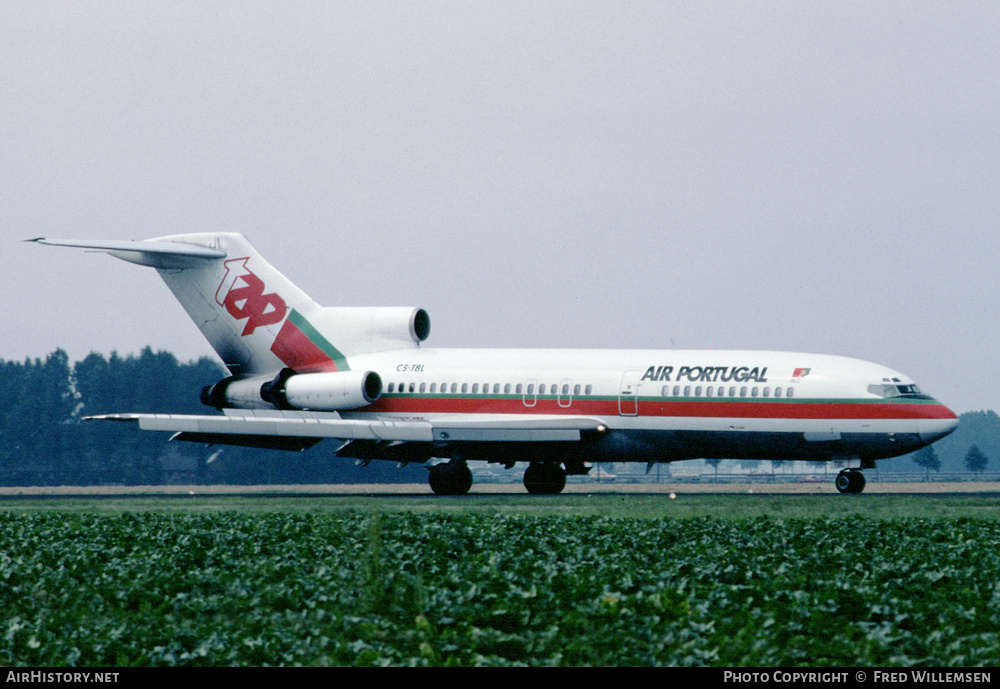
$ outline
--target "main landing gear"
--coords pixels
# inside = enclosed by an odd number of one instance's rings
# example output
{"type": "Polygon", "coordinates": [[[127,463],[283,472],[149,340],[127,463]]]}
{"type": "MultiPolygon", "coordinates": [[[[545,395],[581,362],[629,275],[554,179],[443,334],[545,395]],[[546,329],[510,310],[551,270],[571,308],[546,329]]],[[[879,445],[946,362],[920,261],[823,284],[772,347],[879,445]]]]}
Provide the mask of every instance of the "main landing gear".
{"type": "Polygon", "coordinates": [[[839,492],[847,494],[854,494],[861,493],[864,489],[866,484],[864,476],[859,470],[848,470],[844,469],[838,474],[835,480],[835,485],[839,492]]]}
{"type": "MultiPolygon", "coordinates": [[[[460,460],[453,460],[446,463],[429,466],[429,483],[433,492],[438,495],[465,495],[470,489],[473,482],[473,476],[466,463],[460,460]]],[[[567,471],[557,462],[531,462],[525,472],[523,480],[525,487],[530,494],[549,495],[559,494],[565,488],[567,471]]],[[[570,473],[585,473],[586,469],[582,465],[578,467],[569,465],[570,473]]]]}
{"type": "Polygon", "coordinates": [[[531,462],[524,473],[523,482],[528,492],[532,494],[545,494],[550,495],[559,494],[566,485],[566,473],[558,463],[552,462],[531,462]]]}
{"type": "Polygon", "coordinates": [[[446,463],[429,466],[429,484],[434,493],[440,495],[463,495],[469,491],[473,482],[472,472],[464,461],[453,460],[446,463]]]}

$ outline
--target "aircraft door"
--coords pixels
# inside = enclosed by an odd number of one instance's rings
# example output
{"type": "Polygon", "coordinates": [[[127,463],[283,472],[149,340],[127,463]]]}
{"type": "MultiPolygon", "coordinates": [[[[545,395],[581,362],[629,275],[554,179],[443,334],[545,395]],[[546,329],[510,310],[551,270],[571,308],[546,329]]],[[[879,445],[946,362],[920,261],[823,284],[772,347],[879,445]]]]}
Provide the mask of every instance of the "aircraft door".
{"type": "Polygon", "coordinates": [[[639,380],[641,375],[641,371],[635,370],[629,370],[624,373],[621,380],[619,399],[619,413],[623,416],[636,416],[638,413],[638,393],[640,385],[639,380]]]}
{"type": "Polygon", "coordinates": [[[560,381],[559,385],[557,401],[559,407],[567,408],[571,406],[573,394],[572,392],[573,386],[573,381],[570,379],[564,379],[560,381]]]}
{"type": "Polygon", "coordinates": [[[534,377],[526,381],[524,392],[522,399],[524,405],[528,407],[534,407],[537,401],[537,389],[538,381],[534,377]]]}

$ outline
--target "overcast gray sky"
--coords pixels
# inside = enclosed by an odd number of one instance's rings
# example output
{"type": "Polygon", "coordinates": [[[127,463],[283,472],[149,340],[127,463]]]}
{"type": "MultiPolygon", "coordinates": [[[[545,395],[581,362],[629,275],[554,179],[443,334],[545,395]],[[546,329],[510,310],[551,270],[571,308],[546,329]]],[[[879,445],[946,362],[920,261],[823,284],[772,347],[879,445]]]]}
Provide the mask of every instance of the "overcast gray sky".
{"type": "Polygon", "coordinates": [[[0,359],[42,357],[61,346],[76,360],[92,351],[132,353],[149,344],[188,359],[212,352],[154,272],[101,255],[20,243],[30,236],[139,239],[177,232],[227,230],[244,232],[268,260],[324,305],[424,306],[433,319],[429,346],[775,349],[847,355],[896,367],[958,412],[999,407],[997,346],[1000,191],[1000,4],[993,2],[112,2],[13,2],[0,2],[0,276],[5,304],[0,359]]]}

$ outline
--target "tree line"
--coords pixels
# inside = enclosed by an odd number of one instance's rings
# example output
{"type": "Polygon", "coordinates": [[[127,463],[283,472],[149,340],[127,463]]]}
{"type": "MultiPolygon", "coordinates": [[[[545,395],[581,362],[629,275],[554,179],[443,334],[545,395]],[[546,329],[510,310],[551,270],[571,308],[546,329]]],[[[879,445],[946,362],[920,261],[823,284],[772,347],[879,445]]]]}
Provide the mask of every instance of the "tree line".
{"type": "Polygon", "coordinates": [[[92,354],[73,364],[61,348],[45,357],[16,362],[0,360],[0,485],[159,485],[171,483],[216,484],[273,484],[426,481],[426,470],[419,465],[400,469],[392,462],[374,462],[366,467],[357,466],[353,460],[332,457],[333,443],[324,443],[307,453],[224,446],[208,447],[198,443],[168,443],[169,434],[141,432],[134,423],[86,422],[86,416],[123,412],[196,414],[217,413],[199,402],[200,390],[229,375],[222,366],[208,357],[182,364],[171,353],[146,348],[138,355],[92,354]]]}
{"type": "MultiPolygon", "coordinates": [[[[224,446],[209,447],[196,443],[169,443],[167,434],[142,432],[132,423],[85,422],[87,416],[120,412],[211,414],[214,410],[200,404],[199,391],[229,375],[220,364],[209,358],[180,363],[171,353],[146,348],[138,355],[104,357],[96,352],[73,364],[61,348],[45,357],[16,362],[0,360],[0,485],[160,485],[170,483],[215,484],[273,484],[426,481],[426,470],[418,464],[400,468],[394,463],[377,461],[364,468],[350,460],[331,456],[334,443],[328,441],[305,453],[224,446]]],[[[991,466],[991,457],[1000,457],[1000,417],[993,410],[963,413],[956,432],[918,453],[878,462],[880,472],[966,473],[980,474],[991,466]]]]}
{"type": "MultiPolygon", "coordinates": [[[[924,470],[926,478],[931,478],[932,472],[950,474],[968,472],[979,476],[988,470],[996,471],[993,458],[1000,457],[1000,417],[993,411],[979,411],[960,414],[958,428],[951,435],[906,457],[913,463],[924,470]]],[[[896,470],[912,470],[894,463],[892,468],[896,470]]]]}

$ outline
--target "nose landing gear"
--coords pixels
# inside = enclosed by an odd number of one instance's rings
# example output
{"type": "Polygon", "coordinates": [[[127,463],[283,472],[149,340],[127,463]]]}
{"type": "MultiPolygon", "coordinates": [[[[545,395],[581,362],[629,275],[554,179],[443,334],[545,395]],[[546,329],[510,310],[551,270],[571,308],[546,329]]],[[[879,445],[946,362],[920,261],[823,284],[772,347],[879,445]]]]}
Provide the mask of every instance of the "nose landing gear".
{"type": "Polygon", "coordinates": [[[864,489],[866,484],[864,476],[859,470],[842,470],[837,476],[835,480],[835,485],[839,492],[847,494],[854,494],[861,493],[864,489]]]}

